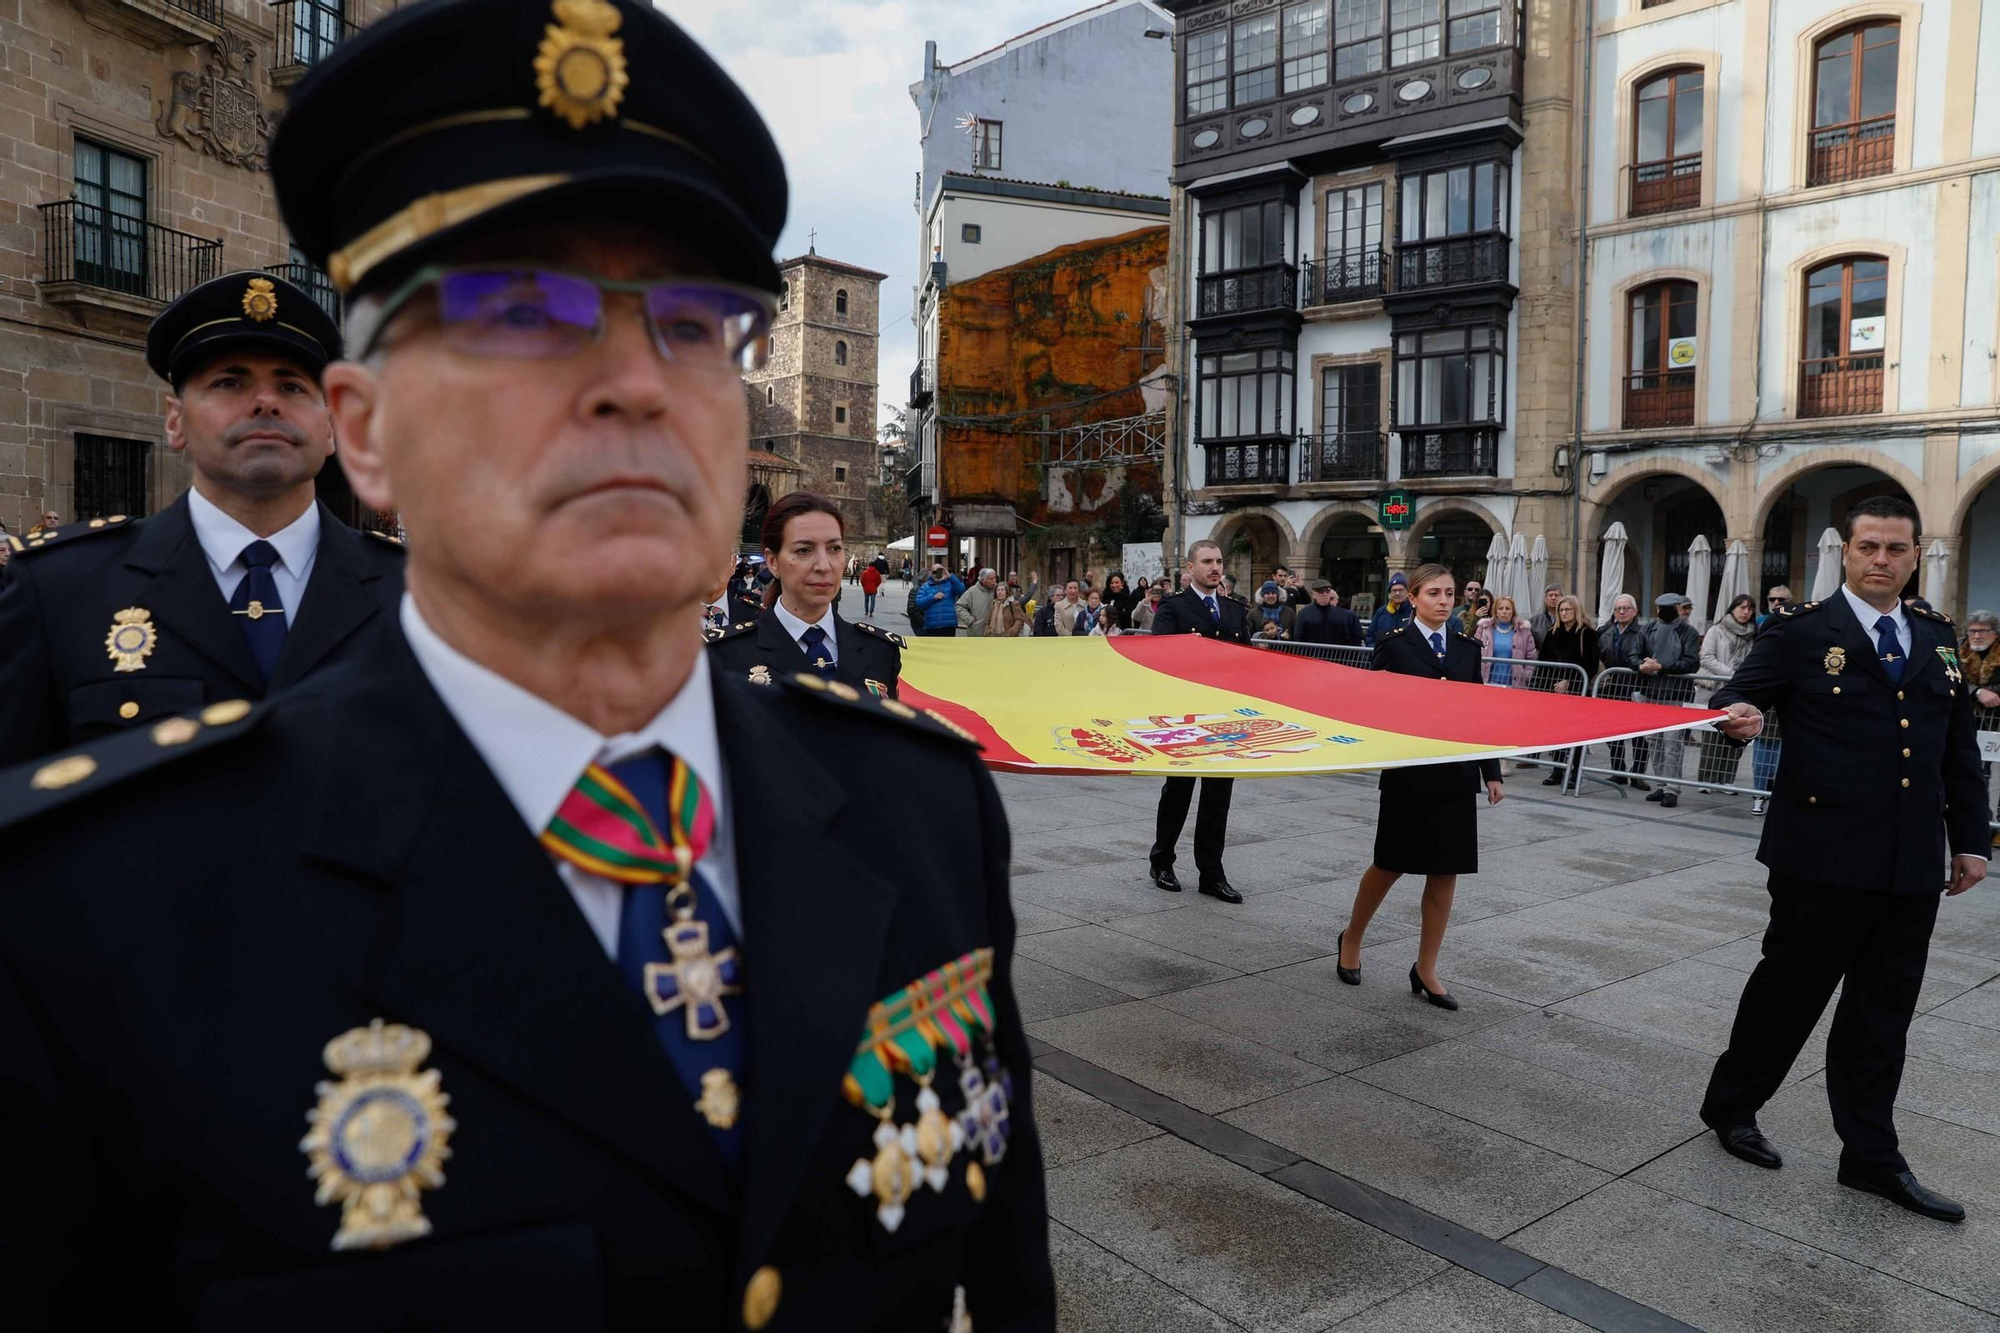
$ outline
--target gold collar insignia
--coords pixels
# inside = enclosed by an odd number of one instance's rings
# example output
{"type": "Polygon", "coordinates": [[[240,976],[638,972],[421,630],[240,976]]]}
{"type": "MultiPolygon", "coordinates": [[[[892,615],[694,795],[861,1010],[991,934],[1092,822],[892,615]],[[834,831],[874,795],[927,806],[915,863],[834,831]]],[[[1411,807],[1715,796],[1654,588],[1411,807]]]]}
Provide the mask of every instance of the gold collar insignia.
{"type": "Polygon", "coordinates": [[[557,22],[547,26],[533,63],[541,104],[576,131],[613,115],[630,80],[621,40],[613,36],[622,23],[622,15],[607,0],[554,0],[551,7],[557,22]]]}

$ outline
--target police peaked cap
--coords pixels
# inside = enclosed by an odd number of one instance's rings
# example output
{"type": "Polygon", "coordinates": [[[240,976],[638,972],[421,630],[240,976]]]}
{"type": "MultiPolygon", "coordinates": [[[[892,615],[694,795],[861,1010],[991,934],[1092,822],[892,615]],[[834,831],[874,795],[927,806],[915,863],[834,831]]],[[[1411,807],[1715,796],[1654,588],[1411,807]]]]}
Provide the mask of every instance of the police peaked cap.
{"type": "Polygon", "coordinates": [[[337,323],[311,294],[278,276],[260,269],[225,274],[196,286],[168,306],[149,326],[146,348],[148,366],[177,391],[191,375],[228,351],[252,351],[296,361],[316,380],[327,363],[342,356],[342,337],[337,323]]]}

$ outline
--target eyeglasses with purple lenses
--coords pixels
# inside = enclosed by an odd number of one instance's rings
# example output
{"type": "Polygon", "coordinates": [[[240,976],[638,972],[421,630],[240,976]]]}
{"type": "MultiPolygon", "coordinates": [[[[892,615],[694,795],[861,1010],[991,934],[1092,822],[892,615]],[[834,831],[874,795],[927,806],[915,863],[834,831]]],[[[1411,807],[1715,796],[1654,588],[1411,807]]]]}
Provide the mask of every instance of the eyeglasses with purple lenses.
{"type": "Polygon", "coordinates": [[[692,369],[739,374],[763,366],[776,302],[769,294],[718,280],[688,278],[624,281],[562,270],[507,266],[452,268],[428,266],[419,270],[385,302],[376,335],[397,311],[425,290],[434,290],[448,345],[466,355],[504,359],[547,359],[573,356],[602,341],[607,324],[607,293],[637,294],[654,344],[666,360],[692,369]]]}

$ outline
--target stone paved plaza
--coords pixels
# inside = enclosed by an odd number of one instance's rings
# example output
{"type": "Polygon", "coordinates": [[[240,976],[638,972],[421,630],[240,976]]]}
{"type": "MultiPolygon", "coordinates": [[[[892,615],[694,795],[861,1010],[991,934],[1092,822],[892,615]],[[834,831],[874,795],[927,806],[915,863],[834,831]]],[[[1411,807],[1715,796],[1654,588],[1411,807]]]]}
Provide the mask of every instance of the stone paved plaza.
{"type": "Polygon", "coordinates": [[[1943,904],[1911,1044],[1898,1121],[1918,1178],[1968,1204],[1962,1227],[1922,1219],[1834,1183],[1838,1147],[1824,1097],[1825,1020],[1762,1122],[1787,1159],[1781,1172],[1761,1171],[1724,1155],[1695,1112],[1760,943],[1766,899],[1747,800],[1685,796],[1673,812],[1603,788],[1580,799],[1554,796],[1523,771],[1501,807],[1480,812],[1481,874],[1462,880],[1440,973],[1464,1006],[1456,1015],[1425,1006],[1409,992],[1420,884],[1401,881],[1369,931],[1359,989],[1337,983],[1334,944],[1371,847],[1377,800],[1371,777],[1239,781],[1226,868],[1248,902],[1232,908],[1198,896],[1185,839],[1180,896],[1155,890],[1145,877],[1157,781],[1002,775],[1014,836],[1013,895],[1020,928],[1015,981],[1037,1054],[1037,1093],[1065,1330],[1101,1330],[1534,1330],[1696,1328],[1719,1331],[2000,1329],[2000,886],[1983,886],[1943,904]]]}

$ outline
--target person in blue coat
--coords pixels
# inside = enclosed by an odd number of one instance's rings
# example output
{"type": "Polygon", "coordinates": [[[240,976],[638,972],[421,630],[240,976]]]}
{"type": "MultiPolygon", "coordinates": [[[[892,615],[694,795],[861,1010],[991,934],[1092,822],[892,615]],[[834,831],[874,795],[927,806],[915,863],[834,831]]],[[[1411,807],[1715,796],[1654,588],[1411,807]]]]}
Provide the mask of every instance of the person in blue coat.
{"type": "Polygon", "coordinates": [[[965,592],[965,582],[948,572],[942,563],[932,565],[929,580],[918,587],[914,595],[915,606],[922,617],[920,635],[950,637],[956,636],[958,626],[956,609],[958,600],[965,592]]]}
{"type": "Polygon", "coordinates": [[[1370,646],[1380,644],[1386,635],[1410,623],[1414,609],[1409,597],[1407,576],[1398,570],[1390,575],[1386,603],[1375,612],[1368,625],[1368,642],[1370,646]]]}

